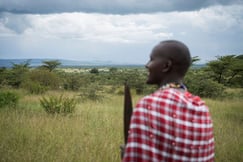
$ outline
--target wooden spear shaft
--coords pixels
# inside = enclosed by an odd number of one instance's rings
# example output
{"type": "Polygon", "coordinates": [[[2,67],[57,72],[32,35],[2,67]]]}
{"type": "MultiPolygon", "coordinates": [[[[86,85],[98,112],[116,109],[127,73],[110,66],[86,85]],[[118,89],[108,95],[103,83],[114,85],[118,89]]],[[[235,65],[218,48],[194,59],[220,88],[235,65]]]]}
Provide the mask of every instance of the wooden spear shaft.
{"type": "Polygon", "coordinates": [[[132,100],[130,90],[129,84],[128,86],[127,82],[125,82],[124,89],[124,140],[125,144],[127,143],[128,135],[129,127],[132,114],[133,110],[132,105],[132,100]]]}

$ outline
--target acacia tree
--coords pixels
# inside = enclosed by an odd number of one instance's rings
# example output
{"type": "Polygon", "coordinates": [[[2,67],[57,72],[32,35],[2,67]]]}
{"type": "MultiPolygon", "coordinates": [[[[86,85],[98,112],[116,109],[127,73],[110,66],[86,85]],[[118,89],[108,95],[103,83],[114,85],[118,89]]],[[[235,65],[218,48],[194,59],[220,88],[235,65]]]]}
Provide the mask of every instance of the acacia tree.
{"type": "Polygon", "coordinates": [[[13,63],[12,65],[13,65],[12,69],[11,69],[7,79],[8,79],[8,84],[14,87],[19,88],[25,77],[25,76],[29,70],[30,68],[30,60],[28,60],[22,63],[18,64],[13,63]]]}
{"type": "Polygon", "coordinates": [[[51,72],[59,66],[61,65],[61,62],[57,60],[52,60],[48,61],[44,61],[41,63],[45,64],[40,67],[43,68],[47,69],[51,72]]]}
{"type": "Polygon", "coordinates": [[[199,56],[193,56],[191,60],[192,64],[194,64],[196,62],[200,61],[200,60],[199,56]]]}
{"type": "Polygon", "coordinates": [[[229,72],[229,76],[227,82],[227,84],[232,85],[232,84],[236,84],[236,85],[238,84],[242,86],[243,86],[242,80],[243,78],[243,55],[238,55],[240,56],[236,56],[233,62],[233,64],[231,64],[229,72]],[[236,82],[238,83],[233,83],[236,82]]]}
{"type": "Polygon", "coordinates": [[[243,69],[243,60],[241,56],[231,55],[227,55],[225,56],[217,56],[217,60],[210,61],[207,65],[209,71],[212,71],[213,76],[212,74],[213,79],[219,83],[226,85],[230,85],[234,84],[232,82],[234,78],[238,77],[242,77],[243,69]]]}

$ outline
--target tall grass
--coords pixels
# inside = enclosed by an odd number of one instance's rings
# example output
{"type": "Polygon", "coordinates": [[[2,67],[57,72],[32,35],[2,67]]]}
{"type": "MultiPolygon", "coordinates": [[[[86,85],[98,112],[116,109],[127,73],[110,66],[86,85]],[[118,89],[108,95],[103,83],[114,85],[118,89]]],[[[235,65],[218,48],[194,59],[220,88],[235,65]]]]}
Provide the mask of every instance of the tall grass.
{"type": "Polygon", "coordinates": [[[243,101],[238,99],[236,100],[231,100],[217,101],[209,100],[207,101],[213,118],[216,147],[216,161],[223,162],[238,162],[243,161],[243,101]]]}
{"type": "MultiPolygon", "coordinates": [[[[18,109],[4,109],[0,110],[0,161],[17,162],[27,162],[31,161],[40,162],[68,162],[72,161],[89,162],[113,162],[120,161],[120,156],[119,147],[123,142],[123,108],[123,97],[115,95],[107,95],[102,102],[86,101],[84,102],[80,101],[78,105],[75,114],[67,116],[59,115],[49,115],[42,110],[39,104],[40,95],[28,96],[24,95],[20,101],[18,109]]],[[[206,100],[210,108],[214,122],[214,129],[216,144],[216,161],[224,162],[225,161],[236,162],[243,161],[243,126],[243,108],[242,110],[243,101],[237,100],[230,100],[220,101],[206,100]]],[[[135,104],[140,96],[133,96],[135,104]]],[[[77,95],[73,93],[63,94],[66,95],[77,95]]]]}
{"type": "MultiPolygon", "coordinates": [[[[107,100],[111,102],[105,101],[101,103],[91,102],[86,102],[78,105],[78,111],[73,116],[49,115],[42,110],[36,111],[36,108],[32,110],[28,108],[26,110],[23,105],[19,109],[7,110],[2,110],[0,113],[0,161],[16,161],[20,162],[29,161],[79,161],[89,162],[98,161],[117,161],[120,159],[119,146],[122,142],[122,100],[117,96],[107,100]]],[[[39,107],[38,103],[33,103],[32,101],[36,100],[31,97],[30,102],[32,102],[31,104],[24,104],[28,106],[39,107]]],[[[26,97],[23,101],[27,103],[26,97]]]]}

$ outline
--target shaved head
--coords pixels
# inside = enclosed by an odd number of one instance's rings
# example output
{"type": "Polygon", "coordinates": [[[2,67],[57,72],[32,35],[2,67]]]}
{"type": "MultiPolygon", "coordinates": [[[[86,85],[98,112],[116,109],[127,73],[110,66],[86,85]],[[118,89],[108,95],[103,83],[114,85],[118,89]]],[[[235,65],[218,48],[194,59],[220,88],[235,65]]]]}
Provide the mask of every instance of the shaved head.
{"type": "Polygon", "coordinates": [[[158,49],[158,53],[157,53],[160,57],[164,57],[170,60],[171,60],[173,69],[175,73],[178,73],[179,75],[184,76],[191,64],[191,59],[190,52],[187,46],[183,43],[179,41],[175,40],[167,40],[159,43],[154,49],[158,49]]]}
{"type": "Polygon", "coordinates": [[[191,59],[190,52],[187,46],[183,43],[179,41],[173,40],[167,40],[161,42],[153,48],[153,49],[150,56],[150,61],[146,64],[146,68],[149,70],[149,74],[147,82],[149,84],[153,84],[162,85],[166,83],[173,82],[182,82],[183,79],[187,71],[191,64],[191,59]]]}

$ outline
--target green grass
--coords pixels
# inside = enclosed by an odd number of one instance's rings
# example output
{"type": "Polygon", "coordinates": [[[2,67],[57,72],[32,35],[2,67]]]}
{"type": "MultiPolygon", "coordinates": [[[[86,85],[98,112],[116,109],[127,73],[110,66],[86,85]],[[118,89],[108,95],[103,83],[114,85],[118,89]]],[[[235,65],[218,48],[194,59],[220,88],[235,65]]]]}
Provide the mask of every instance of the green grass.
{"type": "Polygon", "coordinates": [[[18,108],[20,109],[1,110],[0,115],[0,161],[25,162],[26,161],[57,161],[55,162],[64,161],[83,161],[87,162],[100,161],[116,161],[120,158],[119,149],[119,145],[122,144],[122,98],[118,96],[111,98],[107,98],[108,100],[101,103],[91,102],[86,102],[78,105],[75,115],[67,116],[57,115],[55,116],[46,114],[40,107],[36,95],[36,97],[30,97],[29,101],[25,98],[21,101],[25,103],[18,108]],[[30,109],[30,105],[37,108],[30,109]]]}
{"type": "Polygon", "coordinates": [[[216,161],[225,162],[238,162],[243,161],[243,101],[238,99],[239,100],[232,100],[216,101],[208,100],[207,102],[210,108],[211,113],[213,118],[214,126],[214,130],[216,146],[216,161]]]}
{"type": "MultiPolygon", "coordinates": [[[[40,95],[24,95],[21,99],[17,108],[13,109],[10,108],[0,109],[0,161],[7,162],[28,162],[32,161],[37,162],[72,162],[113,162],[120,161],[119,145],[123,143],[123,97],[116,95],[107,95],[102,102],[87,101],[83,102],[80,101],[74,114],[66,116],[60,115],[48,115],[40,106],[39,101],[40,95]]],[[[224,162],[236,162],[243,161],[243,101],[237,100],[226,100],[222,101],[206,100],[209,106],[214,122],[214,129],[216,145],[216,161],[224,162]]],[[[69,92],[63,95],[73,96],[77,94],[69,92]]],[[[134,96],[134,104],[141,96],[134,96]]],[[[58,92],[50,92],[53,94],[58,94],[58,92]]]]}

